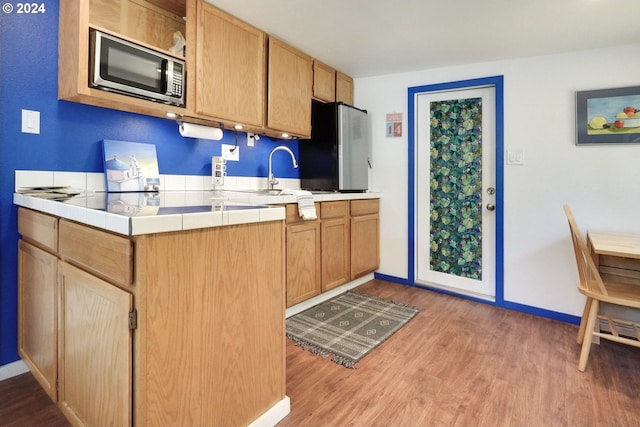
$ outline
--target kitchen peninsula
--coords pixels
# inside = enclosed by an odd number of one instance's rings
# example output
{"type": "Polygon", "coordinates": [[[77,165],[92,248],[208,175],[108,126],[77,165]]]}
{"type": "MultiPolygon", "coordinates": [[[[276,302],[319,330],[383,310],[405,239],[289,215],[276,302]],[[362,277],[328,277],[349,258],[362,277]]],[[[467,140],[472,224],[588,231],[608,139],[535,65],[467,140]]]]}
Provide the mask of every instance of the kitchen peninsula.
{"type": "MultiPolygon", "coordinates": [[[[296,202],[296,197],[236,191],[213,192],[204,190],[114,195],[100,192],[82,195],[59,202],[16,193],[13,201],[19,208],[20,249],[19,254],[20,311],[19,352],[31,371],[74,425],[225,425],[229,426],[274,425],[290,411],[285,386],[284,322],[286,282],[285,206],[296,202]]],[[[318,202],[377,199],[377,193],[345,194],[329,193],[315,196],[318,202]]]]}

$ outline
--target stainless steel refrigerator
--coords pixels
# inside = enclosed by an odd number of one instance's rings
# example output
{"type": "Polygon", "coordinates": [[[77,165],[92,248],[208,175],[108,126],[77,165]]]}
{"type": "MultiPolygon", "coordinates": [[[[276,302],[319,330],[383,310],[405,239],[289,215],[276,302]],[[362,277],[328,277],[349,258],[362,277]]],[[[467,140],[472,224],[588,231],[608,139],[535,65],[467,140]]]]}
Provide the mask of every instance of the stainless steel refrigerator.
{"type": "Polygon", "coordinates": [[[301,188],[309,190],[318,190],[348,192],[363,192],[368,190],[368,180],[370,164],[370,143],[367,111],[359,109],[341,102],[324,103],[312,100],[312,127],[311,138],[299,141],[299,161],[301,188]]]}

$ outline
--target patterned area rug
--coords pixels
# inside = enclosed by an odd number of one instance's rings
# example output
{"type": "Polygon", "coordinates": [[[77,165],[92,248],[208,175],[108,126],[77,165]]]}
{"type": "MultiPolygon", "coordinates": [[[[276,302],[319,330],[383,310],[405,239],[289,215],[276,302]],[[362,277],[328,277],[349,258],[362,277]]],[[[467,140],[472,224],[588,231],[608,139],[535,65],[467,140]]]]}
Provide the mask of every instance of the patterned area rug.
{"type": "Polygon", "coordinates": [[[354,368],[356,363],[400,328],[416,315],[421,309],[406,306],[361,293],[350,291],[286,319],[286,329],[287,337],[295,341],[297,345],[323,357],[331,356],[333,361],[349,368],[354,368]]]}

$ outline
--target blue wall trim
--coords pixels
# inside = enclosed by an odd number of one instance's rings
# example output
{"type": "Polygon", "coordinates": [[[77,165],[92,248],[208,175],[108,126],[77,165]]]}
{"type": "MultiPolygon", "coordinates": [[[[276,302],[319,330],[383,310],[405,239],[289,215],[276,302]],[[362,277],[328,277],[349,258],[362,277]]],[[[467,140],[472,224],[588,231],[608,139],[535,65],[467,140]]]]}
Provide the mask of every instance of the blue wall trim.
{"type": "Polygon", "coordinates": [[[387,275],[375,272],[374,274],[374,278],[380,280],[401,284],[406,286],[415,287],[414,283],[407,279],[397,278],[399,277],[387,275]]]}
{"type": "Polygon", "coordinates": [[[559,312],[548,310],[526,305],[505,301],[503,305],[504,308],[529,314],[550,319],[564,322],[577,325],[580,323],[581,317],[559,312]]]}
{"type": "MultiPolygon", "coordinates": [[[[501,308],[533,315],[554,320],[577,325],[580,323],[580,317],[550,310],[543,309],[536,307],[505,301],[499,306],[501,308]]],[[[425,285],[412,283],[407,279],[400,278],[395,276],[374,273],[374,277],[377,279],[425,290],[431,291],[442,294],[465,299],[484,304],[496,306],[493,302],[478,298],[425,285]]]]}
{"type": "Polygon", "coordinates": [[[416,180],[415,133],[415,126],[416,96],[421,93],[491,86],[495,89],[496,137],[496,226],[496,269],[495,274],[496,286],[495,305],[504,306],[504,276],[503,272],[504,256],[504,236],[503,232],[504,218],[504,187],[503,183],[504,179],[504,80],[502,75],[488,77],[412,87],[408,89],[408,206],[408,283],[415,283],[416,257],[415,238],[416,231],[415,216],[416,180]]]}

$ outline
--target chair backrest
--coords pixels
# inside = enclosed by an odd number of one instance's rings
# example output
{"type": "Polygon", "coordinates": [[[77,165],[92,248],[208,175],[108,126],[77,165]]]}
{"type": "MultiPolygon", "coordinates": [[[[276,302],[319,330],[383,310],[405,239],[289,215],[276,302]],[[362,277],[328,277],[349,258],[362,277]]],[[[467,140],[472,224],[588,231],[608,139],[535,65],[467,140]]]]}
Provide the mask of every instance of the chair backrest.
{"type": "Polygon", "coordinates": [[[608,295],[606,288],[592,258],[587,249],[586,245],[571,211],[568,205],[564,205],[563,208],[567,217],[571,234],[574,250],[579,276],[579,288],[584,291],[592,293],[596,293],[608,295]]]}

